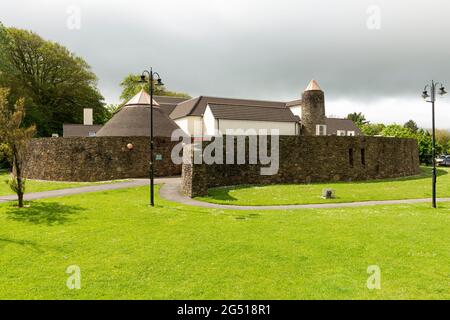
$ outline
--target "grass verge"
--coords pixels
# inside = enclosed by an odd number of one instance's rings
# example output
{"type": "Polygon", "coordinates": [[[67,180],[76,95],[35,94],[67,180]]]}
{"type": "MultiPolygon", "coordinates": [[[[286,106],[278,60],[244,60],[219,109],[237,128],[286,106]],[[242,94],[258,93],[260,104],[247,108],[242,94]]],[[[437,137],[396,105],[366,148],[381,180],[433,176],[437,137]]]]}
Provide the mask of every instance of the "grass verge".
{"type": "MultiPolygon", "coordinates": [[[[220,204],[237,205],[279,205],[300,204],[367,201],[374,200],[391,200],[408,199],[427,198],[431,197],[431,168],[426,167],[422,167],[420,175],[412,177],[354,182],[298,184],[239,186],[213,188],[209,190],[209,195],[205,197],[196,197],[197,200],[220,204]],[[336,194],[336,198],[332,199],[322,199],[322,191],[324,188],[331,188],[335,190],[336,194]]],[[[438,197],[450,197],[450,168],[438,168],[437,172],[438,174],[438,197]]]]}
{"type": "Polygon", "coordinates": [[[449,235],[450,231],[450,203],[440,204],[438,209],[432,210],[427,204],[383,206],[335,209],[313,209],[278,211],[250,211],[216,210],[186,206],[169,202],[156,197],[156,208],[147,206],[148,188],[141,187],[71,196],[32,202],[30,208],[17,209],[10,203],[0,204],[0,299],[450,299],[449,283],[450,265],[449,235]],[[79,265],[81,272],[81,290],[69,290],[66,286],[67,277],[66,270],[71,265],[79,265]],[[370,290],[365,286],[369,275],[366,270],[371,264],[381,267],[381,290],[370,290]]]}

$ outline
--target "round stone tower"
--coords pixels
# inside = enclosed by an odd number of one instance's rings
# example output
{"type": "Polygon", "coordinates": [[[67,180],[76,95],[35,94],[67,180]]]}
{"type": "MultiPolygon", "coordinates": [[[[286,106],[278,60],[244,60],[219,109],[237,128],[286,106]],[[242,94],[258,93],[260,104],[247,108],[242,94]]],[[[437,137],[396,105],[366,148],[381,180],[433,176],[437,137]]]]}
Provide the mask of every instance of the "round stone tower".
{"type": "Polygon", "coordinates": [[[326,135],[325,114],[325,108],[324,93],[319,86],[315,80],[311,80],[308,86],[305,90],[302,95],[302,114],[301,118],[302,124],[302,134],[305,135],[318,135],[316,134],[326,135]],[[322,125],[319,128],[318,125],[322,125]]]}

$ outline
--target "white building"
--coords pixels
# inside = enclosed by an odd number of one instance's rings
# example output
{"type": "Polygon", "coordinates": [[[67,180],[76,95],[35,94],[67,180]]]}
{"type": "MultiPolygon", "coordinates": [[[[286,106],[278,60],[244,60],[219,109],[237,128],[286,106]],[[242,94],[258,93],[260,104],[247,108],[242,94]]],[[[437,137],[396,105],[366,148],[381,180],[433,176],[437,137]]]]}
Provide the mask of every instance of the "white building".
{"type": "MultiPolygon", "coordinates": [[[[226,134],[243,135],[259,134],[263,132],[270,134],[273,129],[278,130],[279,135],[360,135],[360,130],[351,120],[345,119],[325,118],[325,112],[324,93],[313,79],[303,93],[302,99],[286,102],[223,98],[204,96],[188,99],[176,97],[155,96],[153,101],[154,135],[159,136],[170,137],[173,131],[180,128],[188,135],[192,137],[207,137],[226,134]]],[[[97,136],[148,136],[150,132],[150,96],[142,89],[116,113],[101,129],[97,128],[97,136]]],[[[84,130],[80,135],[85,135],[88,126],[76,125],[77,131],[84,130]]],[[[65,127],[64,131],[68,136],[70,127],[65,127]]]]}
{"type": "MultiPolygon", "coordinates": [[[[203,96],[178,103],[170,115],[171,119],[187,134],[194,137],[200,137],[226,134],[230,130],[234,131],[239,130],[248,134],[258,134],[262,129],[270,133],[272,129],[277,129],[280,135],[302,135],[302,115],[304,106],[301,99],[288,102],[266,101],[257,100],[222,98],[203,96]]],[[[326,118],[325,123],[317,124],[316,135],[360,135],[360,130],[351,120],[343,119],[326,118]]],[[[311,91],[322,92],[316,81],[312,80],[305,91],[311,91]]],[[[308,115],[316,111],[308,105],[308,115]]]]}

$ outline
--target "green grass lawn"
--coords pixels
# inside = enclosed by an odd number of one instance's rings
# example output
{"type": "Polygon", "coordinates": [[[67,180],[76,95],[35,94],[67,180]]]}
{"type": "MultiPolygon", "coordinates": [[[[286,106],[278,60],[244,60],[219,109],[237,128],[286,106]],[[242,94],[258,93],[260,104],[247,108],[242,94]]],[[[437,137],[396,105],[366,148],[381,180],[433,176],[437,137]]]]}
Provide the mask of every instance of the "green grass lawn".
{"type": "MultiPolygon", "coordinates": [[[[425,167],[421,167],[421,175],[417,176],[395,179],[377,180],[357,182],[324,183],[302,184],[292,184],[278,185],[222,187],[210,189],[208,197],[199,197],[195,199],[209,202],[222,204],[239,205],[275,205],[298,204],[363,201],[376,200],[388,200],[422,198],[426,198],[431,197],[431,168],[425,167]],[[335,190],[336,194],[336,199],[322,199],[322,191],[325,188],[331,188],[335,190]]],[[[442,167],[437,170],[438,176],[438,197],[450,197],[450,169],[442,167]]]]}
{"type": "Polygon", "coordinates": [[[280,211],[248,211],[216,210],[179,205],[156,198],[157,207],[148,207],[148,188],[142,187],[43,200],[31,203],[31,208],[17,209],[12,203],[0,204],[0,299],[241,299],[450,299],[450,203],[441,204],[434,210],[427,204],[384,206],[321,210],[315,209],[280,211]],[[69,290],[66,286],[66,267],[77,264],[81,269],[81,290],[69,290]],[[366,286],[368,265],[378,265],[381,269],[381,290],[369,290],[366,286]]]}
{"type": "MultiPolygon", "coordinates": [[[[45,191],[62,189],[93,185],[96,184],[103,183],[105,182],[64,182],[48,181],[30,180],[26,180],[26,193],[38,192],[45,191]]],[[[14,194],[7,183],[9,179],[9,174],[4,171],[0,171],[0,196],[5,195],[10,195],[14,194]]],[[[112,183],[120,180],[115,181],[111,181],[107,183],[112,183]]],[[[124,179],[120,181],[125,181],[124,179]]]]}

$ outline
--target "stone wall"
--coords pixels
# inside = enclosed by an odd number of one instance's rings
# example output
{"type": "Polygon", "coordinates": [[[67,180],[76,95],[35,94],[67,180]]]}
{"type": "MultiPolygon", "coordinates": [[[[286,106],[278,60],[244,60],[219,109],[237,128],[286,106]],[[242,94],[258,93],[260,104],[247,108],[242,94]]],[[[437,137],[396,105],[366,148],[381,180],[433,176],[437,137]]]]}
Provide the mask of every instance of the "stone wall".
{"type": "MultiPolygon", "coordinates": [[[[25,177],[35,179],[63,181],[101,181],[128,178],[146,178],[149,174],[149,163],[150,141],[148,137],[75,137],[73,138],[41,138],[33,139],[30,144],[25,169],[25,177]],[[130,151],[126,146],[130,143],[134,146],[130,151]]],[[[172,142],[169,138],[155,137],[155,154],[162,154],[162,160],[155,162],[155,176],[171,176],[181,174],[181,165],[174,165],[171,160],[171,151],[176,142],[172,142]]]]}
{"type": "MultiPolygon", "coordinates": [[[[184,193],[190,197],[206,195],[209,187],[249,184],[302,183],[361,180],[399,177],[420,174],[417,140],[413,139],[357,136],[353,137],[343,136],[280,136],[279,145],[279,172],[274,175],[260,175],[260,168],[265,166],[258,164],[227,165],[223,164],[183,164],[182,175],[182,188],[184,193]]],[[[184,157],[192,157],[192,147],[184,151],[184,157]]],[[[246,146],[246,159],[248,159],[248,147],[246,146]]],[[[209,143],[203,142],[203,148],[209,143]]],[[[236,155],[236,142],[235,144],[235,157],[236,155]]]]}

